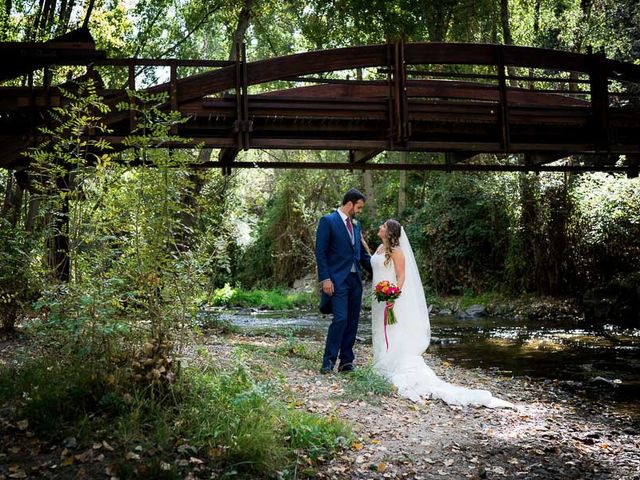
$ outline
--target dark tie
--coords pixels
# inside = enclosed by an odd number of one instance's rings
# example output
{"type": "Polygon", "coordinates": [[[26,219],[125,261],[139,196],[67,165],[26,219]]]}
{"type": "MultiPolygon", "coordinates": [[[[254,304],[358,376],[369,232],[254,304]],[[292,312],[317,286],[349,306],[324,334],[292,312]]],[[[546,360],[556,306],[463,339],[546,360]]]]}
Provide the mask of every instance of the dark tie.
{"type": "Polygon", "coordinates": [[[350,235],[353,239],[353,230],[352,223],[350,217],[347,217],[346,221],[346,225],[350,235]]]}

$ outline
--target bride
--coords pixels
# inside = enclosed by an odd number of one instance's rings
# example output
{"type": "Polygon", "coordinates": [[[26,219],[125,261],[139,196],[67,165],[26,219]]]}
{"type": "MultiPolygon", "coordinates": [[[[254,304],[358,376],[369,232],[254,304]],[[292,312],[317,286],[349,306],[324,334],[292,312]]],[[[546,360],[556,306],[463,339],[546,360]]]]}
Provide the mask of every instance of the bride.
{"type": "Polygon", "coordinates": [[[422,356],[430,341],[430,326],[427,307],[421,280],[409,241],[401,225],[395,219],[390,219],[381,225],[378,234],[382,242],[371,259],[374,286],[382,280],[387,280],[397,285],[402,292],[395,302],[394,311],[397,323],[385,326],[384,317],[385,302],[379,302],[374,298],[372,302],[372,333],[375,370],[396,386],[400,395],[417,402],[424,398],[440,399],[451,405],[462,405],[485,406],[490,408],[503,407],[514,407],[511,403],[494,397],[487,390],[476,390],[450,384],[440,379],[426,364],[422,356]]]}

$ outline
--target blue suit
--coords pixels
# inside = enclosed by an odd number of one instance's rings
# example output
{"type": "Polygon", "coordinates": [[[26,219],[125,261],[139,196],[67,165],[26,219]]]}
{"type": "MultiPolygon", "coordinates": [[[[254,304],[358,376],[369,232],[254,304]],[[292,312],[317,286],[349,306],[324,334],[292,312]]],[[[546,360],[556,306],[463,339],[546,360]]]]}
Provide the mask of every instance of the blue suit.
{"type": "MultiPolygon", "coordinates": [[[[361,229],[359,223],[353,225],[353,241],[338,211],[335,211],[320,218],[316,236],[316,257],[319,281],[331,279],[334,286],[334,293],[331,297],[331,305],[333,313],[333,321],[329,327],[323,359],[323,367],[332,369],[339,356],[341,366],[354,361],[353,347],[356,337],[362,297],[362,267],[371,272],[370,256],[361,243],[361,229]],[[355,272],[351,271],[355,266],[355,272]]],[[[327,297],[323,292],[323,303],[326,303],[327,297]]]]}

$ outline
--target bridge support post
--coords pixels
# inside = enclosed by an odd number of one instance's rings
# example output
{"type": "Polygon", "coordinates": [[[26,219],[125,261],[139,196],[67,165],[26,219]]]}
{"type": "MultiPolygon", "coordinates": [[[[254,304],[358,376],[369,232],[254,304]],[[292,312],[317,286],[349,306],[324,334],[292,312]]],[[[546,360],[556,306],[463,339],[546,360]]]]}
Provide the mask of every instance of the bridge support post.
{"type": "Polygon", "coordinates": [[[506,79],[504,56],[504,50],[502,46],[498,45],[496,48],[496,63],[498,72],[500,107],[501,141],[503,150],[506,154],[510,153],[510,136],[509,121],[508,98],[506,79]]]}
{"type": "Polygon", "coordinates": [[[403,38],[387,45],[387,60],[389,72],[389,144],[390,150],[395,145],[405,146],[410,134],[410,124],[408,120],[408,106],[406,78],[405,43],[403,38]]]}
{"type": "Polygon", "coordinates": [[[232,147],[223,148],[220,152],[218,159],[222,165],[222,175],[231,175],[231,165],[235,159],[240,149],[247,150],[250,145],[250,139],[249,134],[252,130],[252,122],[248,118],[248,80],[246,54],[246,44],[243,42],[236,42],[235,78],[236,119],[233,125],[233,132],[236,137],[236,145],[232,147]]]}

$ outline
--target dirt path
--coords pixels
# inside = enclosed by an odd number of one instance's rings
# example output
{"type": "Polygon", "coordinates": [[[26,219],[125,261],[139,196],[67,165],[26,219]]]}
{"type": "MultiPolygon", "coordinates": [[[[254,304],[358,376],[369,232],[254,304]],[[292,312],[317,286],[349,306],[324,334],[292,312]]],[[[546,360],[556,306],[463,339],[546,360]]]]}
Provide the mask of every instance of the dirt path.
{"type": "MultiPolygon", "coordinates": [[[[282,357],[278,370],[282,372],[286,382],[301,400],[301,407],[312,412],[337,415],[350,423],[358,440],[345,452],[321,467],[317,478],[379,479],[388,478],[429,479],[433,478],[560,479],[640,479],[640,436],[637,427],[627,418],[615,415],[608,405],[589,404],[591,409],[585,409],[585,404],[543,383],[505,377],[490,372],[458,368],[427,354],[426,360],[439,376],[453,383],[487,389],[518,405],[518,410],[450,407],[440,401],[429,401],[419,405],[393,395],[389,397],[370,396],[357,399],[346,398],[344,394],[348,379],[342,374],[320,375],[314,362],[282,357]]],[[[239,346],[253,345],[265,351],[276,348],[284,342],[275,338],[233,336],[218,340],[211,338],[205,342],[206,348],[221,360],[227,357],[239,346]]],[[[360,363],[371,360],[370,347],[360,345],[357,350],[360,363]]],[[[320,352],[321,344],[304,339],[305,346],[320,352]]]]}

